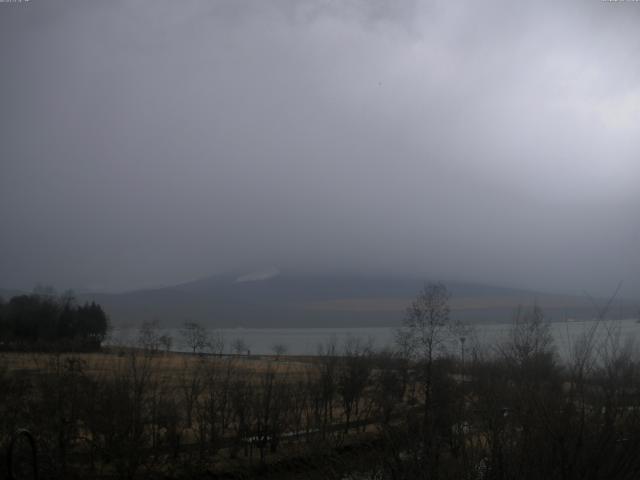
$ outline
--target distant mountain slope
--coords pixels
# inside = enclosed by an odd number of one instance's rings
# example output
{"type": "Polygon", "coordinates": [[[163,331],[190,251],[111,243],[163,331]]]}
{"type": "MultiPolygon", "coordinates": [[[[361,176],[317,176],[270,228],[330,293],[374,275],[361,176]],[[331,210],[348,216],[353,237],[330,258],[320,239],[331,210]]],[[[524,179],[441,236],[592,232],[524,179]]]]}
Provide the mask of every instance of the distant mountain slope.
{"type": "MultiPolygon", "coordinates": [[[[212,327],[336,327],[391,326],[399,325],[406,308],[425,282],[421,279],[408,277],[395,277],[343,275],[307,275],[269,271],[219,275],[169,287],[118,294],[82,294],[79,300],[94,300],[103,305],[116,325],[136,325],[143,321],[157,319],[165,326],[178,325],[187,320],[197,321],[212,327]]],[[[467,283],[448,283],[451,295],[452,316],[463,321],[474,322],[509,322],[517,305],[529,305],[536,301],[545,311],[551,321],[568,318],[593,318],[596,312],[588,299],[580,297],[552,295],[514,289],[467,283]]],[[[610,312],[615,316],[631,316],[635,306],[628,301],[616,306],[610,312]]]]}
{"type": "Polygon", "coordinates": [[[8,301],[11,297],[22,294],[23,292],[13,289],[4,289],[0,288],[0,296],[4,301],[8,301]]]}

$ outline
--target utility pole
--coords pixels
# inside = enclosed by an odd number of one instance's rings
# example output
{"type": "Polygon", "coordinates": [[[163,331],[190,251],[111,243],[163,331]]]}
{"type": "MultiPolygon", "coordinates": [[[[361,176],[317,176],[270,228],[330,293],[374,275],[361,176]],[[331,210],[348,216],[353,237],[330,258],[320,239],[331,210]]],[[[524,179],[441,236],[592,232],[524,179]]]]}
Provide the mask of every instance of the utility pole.
{"type": "Polygon", "coordinates": [[[466,337],[462,336],[458,339],[460,340],[461,348],[461,358],[462,374],[462,378],[464,382],[465,376],[465,345],[466,337]]]}

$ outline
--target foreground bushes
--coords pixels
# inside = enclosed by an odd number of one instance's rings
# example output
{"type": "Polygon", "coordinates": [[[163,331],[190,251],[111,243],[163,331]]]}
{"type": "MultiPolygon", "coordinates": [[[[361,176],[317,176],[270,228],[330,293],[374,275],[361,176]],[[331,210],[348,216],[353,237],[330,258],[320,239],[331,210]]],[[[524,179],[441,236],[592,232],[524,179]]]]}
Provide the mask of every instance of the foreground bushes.
{"type": "Polygon", "coordinates": [[[543,325],[517,324],[509,341],[490,352],[472,351],[463,367],[459,358],[443,355],[430,359],[409,358],[396,352],[375,353],[359,341],[349,342],[339,354],[334,346],[325,346],[318,357],[304,364],[272,359],[253,360],[237,357],[163,355],[140,352],[123,355],[78,356],[62,355],[37,356],[37,370],[4,369],[0,375],[0,438],[6,446],[12,433],[25,426],[35,435],[39,448],[41,478],[147,478],[155,474],[170,478],[196,477],[206,471],[257,472],[252,469],[291,457],[322,458],[297,476],[316,475],[337,479],[357,469],[364,478],[403,479],[425,478],[521,479],[637,478],[640,466],[640,367],[633,349],[607,337],[608,347],[591,345],[587,356],[576,346],[573,359],[560,365],[543,325]]]}

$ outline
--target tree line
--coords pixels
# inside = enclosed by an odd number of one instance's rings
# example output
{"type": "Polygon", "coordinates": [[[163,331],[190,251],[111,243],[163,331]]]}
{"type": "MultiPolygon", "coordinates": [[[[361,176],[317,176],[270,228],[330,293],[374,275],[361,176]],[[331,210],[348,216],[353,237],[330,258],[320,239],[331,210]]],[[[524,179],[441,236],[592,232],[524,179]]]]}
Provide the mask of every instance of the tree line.
{"type": "Polygon", "coordinates": [[[15,296],[6,302],[0,298],[0,350],[50,350],[54,349],[90,351],[99,349],[107,334],[110,322],[103,308],[94,302],[79,304],[71,292],[60,295],[47,291],[15,296]]]}

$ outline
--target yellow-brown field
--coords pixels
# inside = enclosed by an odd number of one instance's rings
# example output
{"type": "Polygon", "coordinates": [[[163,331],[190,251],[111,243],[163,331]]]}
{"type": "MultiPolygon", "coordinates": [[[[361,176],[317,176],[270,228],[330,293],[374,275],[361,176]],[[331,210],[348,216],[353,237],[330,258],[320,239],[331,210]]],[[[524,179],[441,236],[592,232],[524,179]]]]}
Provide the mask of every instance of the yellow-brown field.
{"type": "Polygon", "coordinates": [[[236,372],[245,374],[250,378],[266,372],[273,372],[279,376],[286,375],[289,379],[303,378],[311,369],[314,360],[303,357],[288,357],[228,355],[221,356],[189,354],[168,352],[150,354],[134,349],[106,349],[102,352],[90,353],[55,353],[13,352],[0,354],[0,369],[13,374],[19,373],[32,374],[50,371],[74,361],[85,374],[92,377],[109,376],[130,369],[133,361],[155,373],[165,380],[184,378],[185,372],[196,371],[199,367],[214,370],[222,370],[231,365],[236,372]]]}

